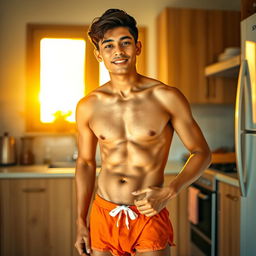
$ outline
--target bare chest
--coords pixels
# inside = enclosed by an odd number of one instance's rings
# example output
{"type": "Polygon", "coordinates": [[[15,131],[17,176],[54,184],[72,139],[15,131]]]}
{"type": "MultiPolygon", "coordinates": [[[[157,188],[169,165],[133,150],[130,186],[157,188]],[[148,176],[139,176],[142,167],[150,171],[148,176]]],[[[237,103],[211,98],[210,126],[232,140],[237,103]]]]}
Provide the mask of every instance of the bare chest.
{"type": "Polygon", "coordinates": [[[100,140],[104,140],[106,142],[113,142],[117,140],[124,140],[146,141],[158,137],[163,131],[169,120],[169,115],[158,102],[152,99],[142,100],[144,99],[134,99],[127,101],[120,101],[98,104],[94,111],[93,117],[90,122],[90,125],[93,131],[100,140]]]}

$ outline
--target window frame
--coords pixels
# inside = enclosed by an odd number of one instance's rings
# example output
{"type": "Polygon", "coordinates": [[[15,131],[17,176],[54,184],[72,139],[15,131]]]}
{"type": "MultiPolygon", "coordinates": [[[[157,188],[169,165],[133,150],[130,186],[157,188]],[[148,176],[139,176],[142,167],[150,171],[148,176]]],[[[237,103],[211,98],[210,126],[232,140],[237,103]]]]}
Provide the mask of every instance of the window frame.
{"type": "MultiPolygon", "coordinates": [[[[94,55],[94,46],[89,40],[87,33],[89,25],[64,25],[27,23],[27,32],[26,55],[26,76],[27,80],[26,93],[26,121],[25,119],[26,129],[25,127],[27,133],[76,133],[76,124],[67,122],[64,126],[60,127],[55,123],[42,123],[40,120],[40,104],[39,100],[40,84],[40,40],[45,37],[50,38],[81,38],[86,41],[85,58],[85,95],[88,94],[99,86],[99,64],[94,55]]],[[[146,44],[146,27],[138,27],[139,33],[139,39],[142,43],[142,51],[137,60],[137,69],[139,74],[147,75],[146,58],[146,53],[147,49],[146,44]]]]}
{"type": "Polygon", "coordinates": [[[75,123],[66,122],[64,126],[60,127],[55,123],[42,123],[40,120],[40,104],[39,100],[40,82],[40,40],[45,37],[50,38],[80,38],[86,40],[85,59],[85,86],[84,90],[86,95],[91,91],[97,88],[99,84],[99,66],[94,54],[94,48],[87,37],[88,25],[59,25],[37,24],[27,24],[27,78],[26,101],[26,132],[70,132],[72,133],[76,131],[75,123]]]}

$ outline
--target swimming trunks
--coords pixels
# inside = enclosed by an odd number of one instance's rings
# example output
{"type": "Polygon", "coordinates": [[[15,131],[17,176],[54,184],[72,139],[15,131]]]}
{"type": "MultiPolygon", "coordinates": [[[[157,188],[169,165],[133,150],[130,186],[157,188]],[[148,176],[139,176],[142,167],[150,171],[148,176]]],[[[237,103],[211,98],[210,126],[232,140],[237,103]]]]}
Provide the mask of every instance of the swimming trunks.
{"type": "Polygon", "coordinates": [[[91,210],[90,219],[90,226],[91,246],[92,250],[101,251],[110,251],[114,256],[129,255],[127,254],[135,255],[136,251],[141,252],[160,250],[164,249],[167,245],[168,242],[171,246],[175,245],[173,242],[173,228],[169,218],[169,213],[166,208],[162,209],[159,213],[151,217],[148,217],[140,213],[135,205],[128,206],[126,205],[119,205],[104,199],[96,194],[91,210]]]}

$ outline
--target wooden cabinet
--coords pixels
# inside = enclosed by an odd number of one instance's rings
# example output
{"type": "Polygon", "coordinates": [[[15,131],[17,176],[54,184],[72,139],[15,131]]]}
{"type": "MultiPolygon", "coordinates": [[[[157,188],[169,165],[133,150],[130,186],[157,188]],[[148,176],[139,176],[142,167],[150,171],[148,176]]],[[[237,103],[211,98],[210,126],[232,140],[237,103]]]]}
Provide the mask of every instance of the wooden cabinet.
{"type": "Polygon", "coordinates": [[[256,9],[255,0],[241,0],[241,20],[243,20],[250,16],[256,12],[256,9]]]}
{"type": "Polygon", "coordinates": [[[54,256],[58,255],[67,256],[71,256],[72,246],[70,242],[72,238],[72,213],[71,209],[72,203],[72,179],[57,178],[59,179],[4,179],[0,181],[0,219],[1,223],[0,232],[0,255],[3,256],[46,256],[54,256]]]}
{"type": "MultiPolygon", "coordinates": [[[[174,242],[176,246],[171,247],[171,256],[185,256],[189,255],[189,224],[188,220],[187,201],[187,190],[183,190],[178,196],[170,201],[167,206],[170,215],[170,219],[172,223],[174,231],[174,242]]],[[[173,179],[174,179],[176,175],[165,175],[165,181],[163,185],[168,186],[173,179]]]]}
{"type": "MultiPolygon", "coordinates": [[[[35,179],[4,179],[0,180],[0,256],[46,256],[54,256],[58,255],[67,256],[77,256],[78,252],[74,246],[76,237],[76,219],[77,215],[76,204],[75,180],[71,178],[49,178],[45,179],[37,178],[35,179]]],[[[171,200],[167,207],[169,211],[174,230],[174,237],[176,246],[171,248],[171,256],[188,256],[189,232],[189,225],[187,215],[187,190],[180,192],[179,196],[171,200]]],[[[166,187],[176,175],[165,175],[165,185],[166,187]]]]}
{"type": "Polygon", "coordinates": [[[219,195],[218,200],[219,200],[218,209],[218,256],[228,256],[226,255],[239,256],[240,254],[240,195],[239,188],[230,185],[222,182],[220,182],[218,186],[219,195]]]}
{"type": "Polygon", "coordinates": [[[166,8],[160,14],[157,19],[157,46],[158,58],[157,56],[158,79],[167,84],[179,88],[184,94],[190,103],[235,103],[235,98],[237,78],[206,77],[204,73],[205,66],[217,61],[218,55],[223,52],[226,47],[240,47],[240,13],[235,11],[192,9],[166,8]]]}

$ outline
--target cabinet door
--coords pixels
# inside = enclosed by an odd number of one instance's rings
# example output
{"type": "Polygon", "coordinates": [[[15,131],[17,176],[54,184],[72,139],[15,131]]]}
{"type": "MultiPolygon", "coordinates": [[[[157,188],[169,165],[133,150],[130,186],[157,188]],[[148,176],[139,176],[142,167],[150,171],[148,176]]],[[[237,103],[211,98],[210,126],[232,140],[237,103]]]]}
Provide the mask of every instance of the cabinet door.
{"type": "MultiPolygon", "coordinates": [[[[218,55],[224,52],[225,49],[229,47],[240,47],[240,12],[236,11],[212,10],[207,10],[207,15],[207,65],[213,63],[218,62],[218,55]]],[[[207,89],[208,101],[214,103],[233,103],[235,102],[237,82],[238,76],[234,78],[212,77],[207,78],[207,89]]]]}
{"type": "Polygon", "coordinates": [[[240,197],[239,188],[220,182],[219,185],[219,192],[218,227],[218,255],[221,256],[228,256],[226,255],[239,256],[240,254],[240,197]]]}
{"type": "Polygon", "coordinates": [[[157,37],[158,53],[157,63],[158,79],[167,84],[179,88],[189,101],[191,103],[200,103],[205,101],[206,95],[206,79],[204,75],[204,68],[207,62],[206,50],[207,44],[207,26],[205,25],[207,21],[207,12],[203,10],[191,9],[166,8],[159,16],[157,20],[157,29],[158,33],[157,37]]]}
{"type": "Polygon", "coordinates": [[[225,78],[206,78],[204,74],[204,67],[216,61],[219,54],[223,52],[226,47],[240,46],[239,34],[240,28],[239,21],[240,23],[239,12],[233,11],[218,11],[198,9],[170,8],[165,8],[157,18],[157,47],[158,59],[157,67],[158,79],[167,84],[179,88],[186,97],[190,103],[235,103],[236,84],[237,79],[225,78]]]}
{"type": "Polygon", "coordinates": [[[0,207],[1,219],[1,255],[16,256],[40,256],[71,255],[71,181],[68,179],[7,179],[1,181],[0,207]]]}
{"type": "MultiPolygon", "coordinates": [[[[187,208],[187,190],[183,190],[178,196],[174,198],[168,203],[167,208],[170,214],[170,219],[172,223],[174,231],[174,242],[176,245],[175,247],[171,247],[171,256],[187,256],[189,252],[189,226],[187,208]]],[[[168,186],[175,177],[177,175],[165,175],[165,177],[164,186],[168,186]]]]}

